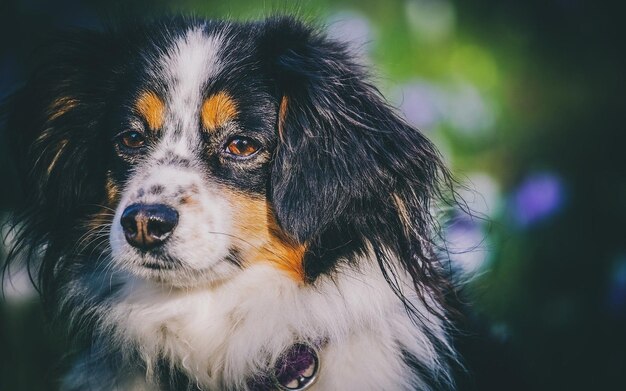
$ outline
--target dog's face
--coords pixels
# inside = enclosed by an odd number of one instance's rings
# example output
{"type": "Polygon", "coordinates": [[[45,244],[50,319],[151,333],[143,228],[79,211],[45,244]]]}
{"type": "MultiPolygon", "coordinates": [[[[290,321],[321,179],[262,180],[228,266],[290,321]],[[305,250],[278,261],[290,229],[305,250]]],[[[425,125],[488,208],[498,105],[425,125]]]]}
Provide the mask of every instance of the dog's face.
{"type": "Polygon", "coordinates": [[[7,127],[28,197],[23,240],[35,245],[47,244],[40,276],[52,291],[59,276],[80,273],[81,268],[123,269],[142,278],[185,287],[225,280],[256,263],[268,263],[298,283],[308,283],[356,254],[373,253],[392,284],[387,254],[395,254],[417,285],[428,285],[431,292],[440,289],[429,243],[430,203],[444,169],[432,144],[394,114],[344,46],[289,18],[279,18],[256,23],[240,23],[173,20],[111,33],[84,32],[63,37],[47,51],[42,66],[10,103],[7,127]]]}
{"type": "Polygon", "coordinates": [[[137,54],[150,59],[139,67],[128,90],[122,92],[122,105],[113,114],[110,132],[114,154],[107,179],[111,207],[115,209],[110,232],[112,260],[116,265],[144,277],[178,285],[198,284],[223,279],[255,262],[270,262],[296,279],[303,280],[302,247],[282,234],[274,219],[274,211],[267,198],[269,168],[277,143],[277,126],[287,98],[277,99],[260,70],[252,65],[262,60],[239,52],[237,36],[228,30],[194,26],[161,43],[156,54],[153,47],[144,48],[147,52],[137,54]]]}

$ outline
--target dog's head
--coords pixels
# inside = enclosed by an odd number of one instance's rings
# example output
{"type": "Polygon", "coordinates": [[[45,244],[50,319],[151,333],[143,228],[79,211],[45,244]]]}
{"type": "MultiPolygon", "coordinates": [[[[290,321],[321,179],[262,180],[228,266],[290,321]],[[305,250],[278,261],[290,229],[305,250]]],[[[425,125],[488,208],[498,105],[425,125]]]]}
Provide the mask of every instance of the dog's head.
{"type": "Polygon", "coordinates": [[[44,63],[9,105],[7,127],[26,190],[25,236],[34,244],[47,244],[41,275],[44,285],[64,268],[91,262],[122,268],[141,277],[177,286],[208,284],[228,278],[255,263],[265,262],[299,282],[308,283],[356,253],[373,252],[390,282],[394,271],[387,261],[388,254],[396,254],[417,285],[437,291],[437,274],[429,242],[430,206],[439,178],[446,173],[432,144],[398,117],[384,101],[344,46],[289,18],[246,24],[176,20],[108,33],[85,32],[68,34],[49,47],[44,63]]]}

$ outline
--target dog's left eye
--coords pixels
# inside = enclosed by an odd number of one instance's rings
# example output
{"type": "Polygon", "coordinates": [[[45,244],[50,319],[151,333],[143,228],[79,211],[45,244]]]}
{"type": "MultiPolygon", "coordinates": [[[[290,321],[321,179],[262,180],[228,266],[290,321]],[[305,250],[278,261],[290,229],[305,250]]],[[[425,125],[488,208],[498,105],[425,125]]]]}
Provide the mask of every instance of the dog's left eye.
{"type": "Polygon", "coordinates": [[[145,143],[145,138],[140,132],[134,131],[128,131],[121,133],[118,137],[119,142],[126,148],[135,149],[142,147],[145,143]]]}
{"type": "Polygon", "coordinates": [[[249,157],[255,154],[262,147],[258,141],[247,137],[239,136],[230,139],[227,143],[225,148],[225,152],[236,157],[249,157]]]}

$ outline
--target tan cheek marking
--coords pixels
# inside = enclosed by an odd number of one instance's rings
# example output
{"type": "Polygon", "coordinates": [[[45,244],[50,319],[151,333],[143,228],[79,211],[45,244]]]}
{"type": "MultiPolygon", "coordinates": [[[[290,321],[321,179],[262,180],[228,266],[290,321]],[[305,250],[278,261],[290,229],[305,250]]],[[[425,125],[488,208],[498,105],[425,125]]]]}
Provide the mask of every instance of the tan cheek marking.
{"type": "Polygon", "coordinates": [[[151,130],[155,130],[159,129],[163,126],[165,115],[165,104],[153,91],[146,91],[141,94],[137,100],[135,106],[137,111],[145,120],[151,130]]]}
{"type": "Polygon", "coordinates": [[[108,173],[105,187],[106,197],[107,206],[112,207],[116,205],[119,200],[119,189],[108,173]]]}
{"type": "MultiPolygon", "coordinates": [[[[86,222],[87,230],[85,233],[85,239],[81,240],[81,244],[97,243],[101,242],[97,238],[105,231],[105,227],[111,226],[113,218],[114,210],[119,201],[119,189],[108,172],[105,184],[105,198],[100,206],[99,210],[95,213],[89,216],[86,222]]],[[[80,249],[82,252],[84,249],[80,249]]]]}
{"type": "Polygon", "coordinates": [[[267,246],[263,248],[259,255],[261,261],[266,259],[275,264],[278,268],[286,273],[294,280],[303,283],[305,280],[305,274],[303,264],[304,257],[306,250],[305,246],[294,242],[286,237],[282,232],[272,217],[269,226],[270,235],[270,240],[267,246]]]}
{"type": "Polygon", "coordinates": [[[86,230],[83,237],[79,243],[80,247],[78,249],[79,253],[84,252],[90,245],[94,244],[97,246],[102,244],[106,235],[102,234],[107,231],[107,227],[111,227],[113,218],[112,212],[107,208],[103,206],[95,213],[88,216],[85,224],[86,230]]]}
{"type": "Polygon", "coordinates": [[[237,116],[238,112],[237,106],[233,99],[225,92],[220,92],[213,95],[204,101],[201,111],[201,116],[202,122],[206,130],[212,131],[222,126],[227,122],[232,120],[237,116]]]}
{"type": "Polygon", "coordinates": [[[303,262],[306,247],[289,239],[280,229],[273,216],[272,212],[265,199],[252,197],[244,194],[231,192],[230,198],[235,210],[233,217],[237,237],[245,239],[247,243],[252,244],[253,248],[244,254],[244,261],[250,264],[262,262],[269,262],[295,280],[301,283],[305,281],[303,262]]]}

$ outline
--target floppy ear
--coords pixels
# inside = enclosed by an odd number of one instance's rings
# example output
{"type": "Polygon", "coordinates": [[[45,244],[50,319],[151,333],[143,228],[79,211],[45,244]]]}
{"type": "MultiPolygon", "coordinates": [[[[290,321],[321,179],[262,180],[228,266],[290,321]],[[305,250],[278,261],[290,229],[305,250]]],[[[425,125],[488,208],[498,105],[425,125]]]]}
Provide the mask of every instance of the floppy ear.
{"type": "Polygon", "coordinates": [[[47,49],[41,65],[24,87],[16,93],[10,103],[7,125],[8,138],[13,147],[18,167],[18,172],[30,205],[36,208],[46,226],[61,224],[93,195],[96,190],[85,182],[96,173],[102,173],[103,167],[97,145],[102,133],[96,129],[101,122],[104,111],[103,70],[108,62],[105,58],[111,54],[106,52],[100,35],[92,32],[83,32],[64,36],[47,49]]]}
{"type": "Polygon", "coordinates": [[[24,86],[10,97],[3,108],[6,118],[4,137],[11,153],[11,159],[16,167],[23,198],[22,213],[16,217],[22,225],[22,245],[34,246],[47,243],[61,232],[69,232],[77,223],[77,217],[100,201],[104,192],[106,148],[102,148],[108,141],[102,129],[105,106],[111,62],[115,55],[103,34],[87,31],[61,34],[40,52],[39,65],[24,86]]]}
{"type": "MultiPolygon", "coordinates": [[[[417,257],[424,263],[427,251],[425,243],[430,219],[430,201],[436,190],[439,177],[446,174],[435,148],[420,132],[406,124],[385,102],[376,88],[370,84],[362,67],[354,62],[345,46],[335,42],[293,20],[284,18],[271,20],[266,24],[262,52],[267,59],[267,71],[277,86],[277,96],[280,101],[278,124],[279,141],[271,174],[270,194],[280,226],[296,240],[309,245],[305,268],[309,271],[317,270],[330,257],[341,255],[342,251],[362,250],[366,243],[382,243],[401,256],[409,271],[421,267],[417,257]]],[[[412,276],[418,279],[417,270],[412,276]]]]}

